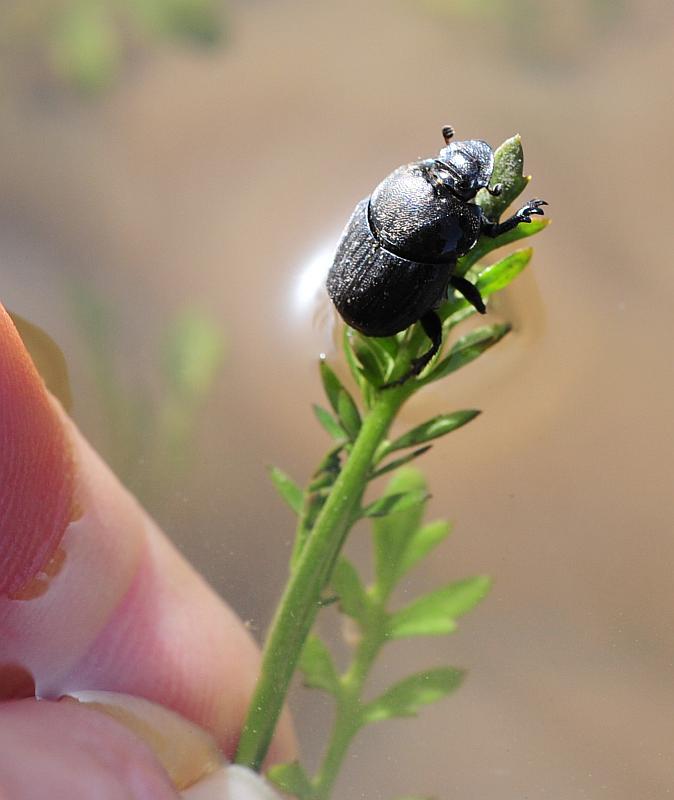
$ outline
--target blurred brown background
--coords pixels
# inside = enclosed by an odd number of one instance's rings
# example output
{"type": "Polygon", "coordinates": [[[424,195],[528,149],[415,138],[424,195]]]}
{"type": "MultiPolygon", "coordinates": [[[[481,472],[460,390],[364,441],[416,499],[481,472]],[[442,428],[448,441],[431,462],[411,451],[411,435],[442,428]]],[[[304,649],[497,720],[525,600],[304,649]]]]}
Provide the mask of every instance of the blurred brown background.
{"type": "MultiPolygon", "coordinates": [[[[374,682],[382,686],[412,670],[446,662],[470,668],[469,680],[457,694],[413,720],[382,724],[362,734],[338,785],[337,798],[392,798],[411,793],[443,798],[660,800],[674,791],[674,671],[672,491],[672,218],[674,11],[671,0],[578,0],[561,3],[451,0],[343,2],[170,0],[167,4],[47,0],[14,0],[0,10],[0,271],[4,304],[48,330],[65,350],[71,372],[77,422],[189,557],[262,637],[283,583],[293,525],[267,479],[266,465],[274,462],[303,482],[328,444],[308,408],[321,397],[315,357],[330,346],[326,301],[312,299],[307,269],[325,259],[354,204],[395,166],[439,150],[441,124],[452,122],[460,138],[483,138],[495,145],[518,130],[523,135],[532,196],[547,198],[554,224],[536,239],[533,268],[499,301],[516,332],[481,362],[418,398],[405,412],[404,425],[462,407],[481,407],[483,416],[433,449],[423,462],[433,492],[432,515],[455,519],[455,535],[408,588],[416,592],[455,577],[484,572],[495,577],[494,591],[453,636],[391,646],[374,682]]],[[[316,763],[330,706],[298,689],[294,704],[308,764],[316,763]]],[[[352,542],[360,564],[368,564],[365,533],[352,542]]]]}

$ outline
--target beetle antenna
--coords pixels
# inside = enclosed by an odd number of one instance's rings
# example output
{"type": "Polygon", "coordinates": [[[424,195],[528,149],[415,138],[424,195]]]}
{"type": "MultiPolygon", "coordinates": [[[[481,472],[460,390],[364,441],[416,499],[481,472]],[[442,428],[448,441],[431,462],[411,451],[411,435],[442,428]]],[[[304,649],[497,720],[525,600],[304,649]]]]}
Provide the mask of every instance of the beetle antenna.
{"type": "Polygon", "coordinates": [[[497,197],[502,194],[503,188],[503,184],[498,183],[491,187],[487,187],[487,190],[491,196],[497,197]]]}
{"type": "Polygon", "coordinates": [[[442,128],[442,134],[446,144],[448,144],[450,140],[455,134],[454,128],[450,125],[447,125],[442,128]]]}

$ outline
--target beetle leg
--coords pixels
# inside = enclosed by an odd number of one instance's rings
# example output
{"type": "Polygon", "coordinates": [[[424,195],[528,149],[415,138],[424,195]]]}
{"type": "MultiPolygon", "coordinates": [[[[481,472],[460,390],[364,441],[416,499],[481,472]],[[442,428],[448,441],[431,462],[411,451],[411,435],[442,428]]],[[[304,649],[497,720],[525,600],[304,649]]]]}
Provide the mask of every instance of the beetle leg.
{"type": "Polygon", "coordinates": [[[495,223],[489,221],[483,212],[482,215],[481,232],[490,237],[496,237],[513,229],[521,222],[530,223],[532,215],[544,215],[544,210],[540,207],[548,204],[545,200],[533,199],[527,203],[513,215],[504,221],[495,223]]]}
{"type": "Polygon", "coordinates": [[[442,343],[442,324],[440,319],[436,313],[432,310],[425,313],[421,318],[420,322],[424,331],[432,343],[432,347],[424,354],[412,362],[412,374],[418,375],[439,350],[442,343]]]}
{"type": "Polygon", "coordinates": [[[478,312],[482,314],[486,313],[486,308],[480,292],[478,288],[464,277],[454,275],[449,278],[449,284],[459,292],[478,312]]]}
{"type": "Polygon", "coordinates": [[[424,331],[432,343],[431,348],[424,354],[413,360],[408,371],[400,378],[381,387],[382,389],[386,389],[404,384],[409,378],[420,374],[439,350],[442,342],[442,324],[440,319],[434,311],[428,311],[420,319],[421,324],[424,331]]]}
{"type": "Polygon", "coordinates": [[[486,216],[483,215],[481,228],[481,232],[491,238],[494,238],[515,228],[522,220],[516,213],[504,221],[495,223],[488,220],[486,216]]]}

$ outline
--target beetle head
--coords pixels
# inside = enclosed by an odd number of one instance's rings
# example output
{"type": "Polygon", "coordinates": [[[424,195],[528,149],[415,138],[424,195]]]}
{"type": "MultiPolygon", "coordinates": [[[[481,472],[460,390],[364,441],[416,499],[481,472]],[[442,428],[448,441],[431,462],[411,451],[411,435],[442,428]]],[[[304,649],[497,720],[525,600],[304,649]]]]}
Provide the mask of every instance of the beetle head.
{"type": "Polygon", "coordinates": [[[480,189],[488,187],[494,167],[494,155],[492,149],[486,142],[479,140],[468,140],[449,143],[440,152],[437,160],[447,167],[447,176],[443,181],[456,196],[465,201],[472,200],[480,189]]]}

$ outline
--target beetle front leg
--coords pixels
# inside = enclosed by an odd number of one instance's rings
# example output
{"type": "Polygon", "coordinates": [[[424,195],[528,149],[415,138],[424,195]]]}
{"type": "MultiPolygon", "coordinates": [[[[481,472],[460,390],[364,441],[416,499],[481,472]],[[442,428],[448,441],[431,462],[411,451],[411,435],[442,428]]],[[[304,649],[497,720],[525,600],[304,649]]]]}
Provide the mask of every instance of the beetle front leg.
{"type": "Polygon", "coordinates": [[[496,237],[513,229],[521,222],[530,223],[532,215],[544,215],[543,205],[548,205],[546,201],[538,199],[532,199],[527,203],[513,215],[503,222],[497,223],[490,222],[482,213],[481,232],[490,237],[496,237]]]}

